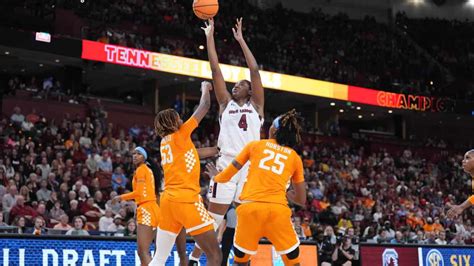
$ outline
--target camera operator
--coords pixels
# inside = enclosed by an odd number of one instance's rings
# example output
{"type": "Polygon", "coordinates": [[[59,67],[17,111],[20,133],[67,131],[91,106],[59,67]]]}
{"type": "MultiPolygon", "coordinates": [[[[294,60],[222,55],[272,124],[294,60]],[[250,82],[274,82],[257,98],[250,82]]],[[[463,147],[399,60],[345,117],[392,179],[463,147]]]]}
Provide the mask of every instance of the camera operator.
{"type": "Polygon", "coordinates": [[[332,255],[334,251],[337,240],[332,227],[331,226],[327,226],[324,231],[324,234],[318,234],[318,242],[319,260],[321,264],[319,265],[324,266],[331,266],[332,264],[332,255]]]}
{"type": "Polygon", "coordinates": [[[352,243],[351,239],[347,237],[343,237],[340,241],[337,242],[336,247],[332,255],[333,265],[336,266],[350,266],[352,265],[352,261],[354,257],[355,252],[352,248],[352,243]]]}

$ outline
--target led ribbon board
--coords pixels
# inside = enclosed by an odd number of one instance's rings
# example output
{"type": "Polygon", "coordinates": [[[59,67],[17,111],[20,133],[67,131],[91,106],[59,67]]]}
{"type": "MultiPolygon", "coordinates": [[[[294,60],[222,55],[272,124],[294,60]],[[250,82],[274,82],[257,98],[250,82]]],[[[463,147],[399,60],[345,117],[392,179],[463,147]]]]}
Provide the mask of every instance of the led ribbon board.
{"type": "MultiPolygon", "coordinates": [[[[448,99],[393,93],[324,81],[260,70],[263,86],[267,88],[314,96],[391,108],[424,111],[434,111],[438,112],[449,111],[454,107],[454,101],[448,99]]],[[[194,59],[148,51],[91,41],[82,40],[82,59],[97,61],[176,74],[207,79],[213,78],[208,61],[194,59]]],[[[226,82],[236,82],[243,79],[250,79],[250,74],[247,68],[240,67],[224,64],[219,64],[226,82]]]]}

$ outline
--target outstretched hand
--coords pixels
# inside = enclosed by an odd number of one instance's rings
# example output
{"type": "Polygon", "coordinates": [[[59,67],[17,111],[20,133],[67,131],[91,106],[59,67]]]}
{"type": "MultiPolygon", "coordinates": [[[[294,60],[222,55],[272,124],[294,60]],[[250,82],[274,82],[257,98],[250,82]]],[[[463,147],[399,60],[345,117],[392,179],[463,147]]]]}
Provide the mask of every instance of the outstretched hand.
{"type": "Polygon", "coordinates": [[[219,172],[216,167],[214,163],[210,162],[211,163],[206,164],[206,169],[205,174],[206,174],[211,178],[215,177],[219,172]]]}
{"type": "Polygon", "coordinates": [[[212,91],[212,83],[211,83],[208,81],[202,81],[201,84],[201,91],[203,92],[204,90],[211,91],[212,91]]]}
{"type": "Polygon", "coordinates": [[[205,33],[206,37],[211,36],[214,34],[214,22],[213,18],[212,18],[207,21],[209,22],[205,22],[205,27],[201,27],[201,28],[205,33]]]}
{"type": "Polygon", "coordinates": [[[238,41],[242,41],[243,40],[242,25],[242,18],[236,20],[235,28],[232,28],[233,34],[234,34],[234,38],[238,41]]]}
{"type": "Polygon", "coordinates": [[[463,208],[459,205],[454,205],[449,209],[447,213],[447,217],[450,219],[452,219],[456,217],[462,213],[463,212],[463,208]]]}

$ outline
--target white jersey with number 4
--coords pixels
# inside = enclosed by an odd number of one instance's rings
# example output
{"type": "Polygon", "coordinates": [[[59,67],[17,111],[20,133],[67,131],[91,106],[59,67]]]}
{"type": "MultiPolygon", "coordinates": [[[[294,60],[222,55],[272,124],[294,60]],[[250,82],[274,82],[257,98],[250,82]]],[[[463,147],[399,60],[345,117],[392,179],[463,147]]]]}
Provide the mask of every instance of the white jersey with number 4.
{"type": "Polygon", "coordinates": [[[218,139],[218,145],[221,155],[226,156],[234,157],[240,153],[245,146],[247,144],[252,141],[260,140],[260,130],[263,123],[263,119],[261,119],[257,111],[249,100],[244,106],[239,106],[235,101],[231,100],[227,105],[220,118],[220,131],[218,139]]]}

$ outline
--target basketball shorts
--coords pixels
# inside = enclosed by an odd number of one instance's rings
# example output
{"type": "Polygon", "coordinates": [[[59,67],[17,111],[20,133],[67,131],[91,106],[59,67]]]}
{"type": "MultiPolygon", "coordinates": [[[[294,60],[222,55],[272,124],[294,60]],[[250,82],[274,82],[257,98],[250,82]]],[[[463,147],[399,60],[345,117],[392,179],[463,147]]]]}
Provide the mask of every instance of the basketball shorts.
{"type": "Polygon", "coordinates": [[[289,253],[296,249],[300,243],[296,233],[291,222],[291,210],[286,206],[280,204],[252,202],[253,203],[243,203],[236,209],[237,215],[237,223],[234,242],[234,246],[246,254],[253,255],[257,254],[258,245],[261,238],[265,237],[274,245],[276,252],[280,255],[284,255],[289,253]]]}
{"type": "Polygon", "coordinates": [[[186,229],[186,233],[192,236],[200,234],[214,229],[214,219],[209,214],[204,205],[201,197],[199,197],[199,201],[195,202],[178,202],[170,201],[166,194],[162,194],[160,202],[161,219],[159,226],[161,230],[167,231],[177,235],[183,227],[186,229]]]}
{"type": "MultiPolygon", "coordinates": [[[[242,190],[247,178],[249,167],[249,163],[246,163],[239,171],[229,182],[225,183],[217,183],[211,179],[207,196],[210,202],[221,204],[230,204],[235,201],[235,202],[239,203],[241,202],[239,198],[241,194],[242,190]]],[[[218,158],[216,165],[217,169],[220,171],[224,170],[227,166],[231,164],[235,157],[227,156],[222,156],[218,158]]]]}
{"type": "Polygon", "coordinates": [[[160,218],[160,209],[156,201],[149,201],[139,205],[137,208],[137,215],[136,213],[137,224],[145,225],[147,226],[154,227],[154,228],[158,227],[160,218]]]}

